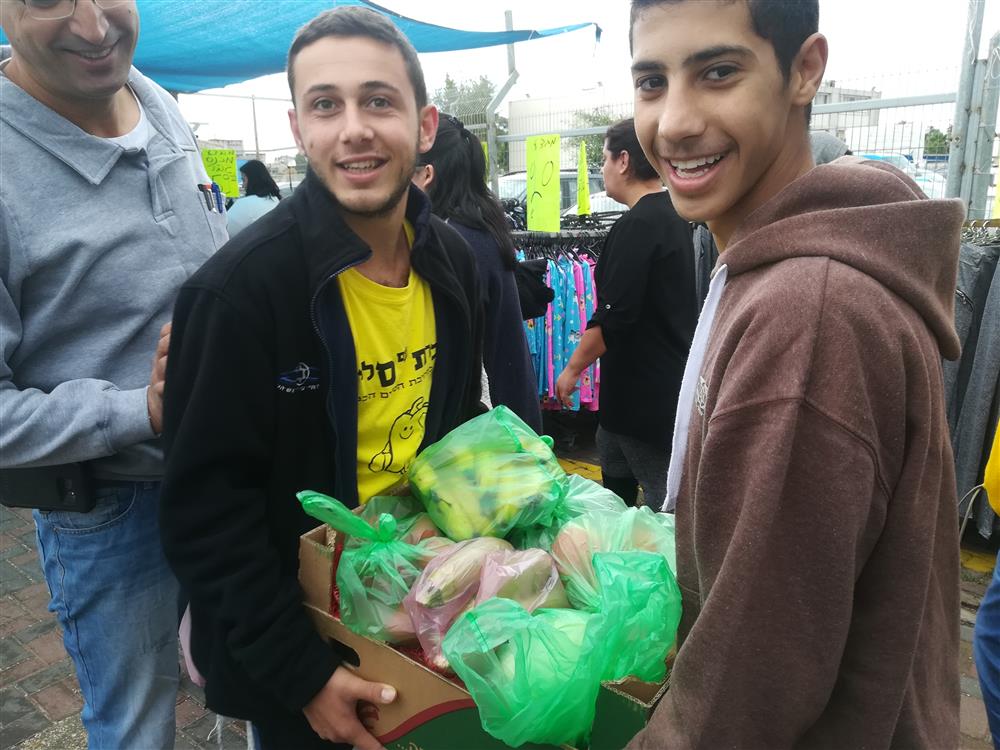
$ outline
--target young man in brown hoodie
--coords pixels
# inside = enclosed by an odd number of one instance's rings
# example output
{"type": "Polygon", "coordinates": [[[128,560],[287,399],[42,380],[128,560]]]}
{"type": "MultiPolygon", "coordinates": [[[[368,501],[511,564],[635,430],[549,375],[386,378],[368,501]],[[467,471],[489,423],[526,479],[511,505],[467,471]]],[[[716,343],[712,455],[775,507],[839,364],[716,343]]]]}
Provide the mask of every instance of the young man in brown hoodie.
{"type": "Polygon", "coordinates": [[[952,310],[962,210],[960,201],[929,201],[908,177],[888,165],[848,157],[814,168],[808,138],[809,108],[826,68],[827,42],[818,32],[818,0],[633,0],[631,35],[637,135],[668,188],[675,207],[686,219],[706,221],[722,250],[686,368],[679,402],[666,507],[676,508],[678,577],[685,598],[681,645],[666,696],[631,748],[839,748],[955,748],[958,743],[958,543],[955,479],[944,408],[940,359],[959,355],[952,310]]]}

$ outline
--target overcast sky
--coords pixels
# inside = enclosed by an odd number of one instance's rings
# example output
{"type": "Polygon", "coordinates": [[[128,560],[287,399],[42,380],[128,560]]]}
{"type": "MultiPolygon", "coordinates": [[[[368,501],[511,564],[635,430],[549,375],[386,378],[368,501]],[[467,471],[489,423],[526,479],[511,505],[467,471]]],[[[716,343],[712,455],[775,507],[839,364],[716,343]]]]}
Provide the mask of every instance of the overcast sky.
{"type": "MultiPolygon", "coordinates": [[[[546,28],[593,20],[604,30],[599,44],[590,29],[515,45],[519,81],[507,100],[565,95],[601,87],[610,103],[631,99],[628,44],[629,0],[392,0],[380,0],[381,5],[406,16],[440,25],[473,30],[503,29],[505,8],[512,11],[515,28],[546,28]]],[[[826,78],[853,88],[878,88],[884,97],[956,91],[963,44],[967,32],[968,0],[820,0],[820,29],[830,41],[830,58],[826,78]]],[[[442,85],[447,72],[460,81],[486,75],[499,85],[508,77],[506,47],[420,55],[430,91],[442,85]]],[[[182,107],[190,120],[204,123],[198,133],[210,137],[244,138],[252,147],[252,125],[248,125],[250,107],[207,97],[182,97],[182,107]]],[[[258,127],[261,149],[277,148],[292,144],[282,112],[288,105],[258,103],[258,127]]],[[[226,88],[225,92],[287,97],[284,76],[271,76],[226,88]]],[[[1000,30],[1000,0],[987,0],[980,55],[985,58],[990,37],[1000,30]]]]}

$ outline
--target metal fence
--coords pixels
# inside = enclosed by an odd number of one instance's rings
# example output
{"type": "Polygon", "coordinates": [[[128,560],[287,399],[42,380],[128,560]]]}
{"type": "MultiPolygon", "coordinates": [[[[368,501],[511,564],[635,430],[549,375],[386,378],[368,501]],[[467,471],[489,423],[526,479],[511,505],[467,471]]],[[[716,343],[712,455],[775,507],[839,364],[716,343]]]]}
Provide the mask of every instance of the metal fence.
{"type": "MultiPolygon", "coordinates": [[[[998,145],[996,134],[997,93],[1000,88],[1000,51],[996,50],[997,36],[988,60],[978,60],[965,138],[954,138],[957,90],[921,91],[922,83],[959,80],[959,69],[915,72],[879,80],[883,87],[906,95],[888,95],[871,81],[826,81],[814,102],[811,129],[837,135],[856,154],[873,154],[889,160],[913,174],[928,196],[938,198],[947,195],[949,175],[958,163],[963,173],[956,193],[966,199],[971,220],[990,217],[993,201],[998,145]],[[957,160],[954,151],[956,140],[963,141],[957,160]]],[[[597,90],[559,99],[525,99],[510,101],[493,121],[495,139],[490,159],[497,175],[525,170],[525,140],[532,135],[561,135],[561,168],[576,169],[580,141],[587,142],[588,162],[595,171],[599,166],[603,137],[608,125],[632,114],[633,101],[612,98],[597,90]]],[[[205,147],[235,148],[241,158],[260,158],[268,165],[279,184],[295,185],[305,170],[288,126],[289,99],[277,97],[245,97],[223,94],[181,94],[179,105],[205,147]],[[230,123],[222,133],[215,124],[230,123]]],[[[489,96],[443,100],[437,91],[439,107],[460,119],[486,143],[491,123],[488,114],[489,96]]]]}
{"type": "MultiPolygon", "coordinates": [[[[296,157],[298,150],[289,126],[287,112],[293,106],[290,98],[200,92],[192,94],[178,94],[178,102],[184,116],[194,129],[202,148],[229,148],[235,150],[240,159],[256,158],[264,162],[280,185],[295,185],[303,178],[304,160],[296,157]]],[[[490,98],[465,98],[457,101],[439,101],[440,110],[459,117],[467,128],[486,141],[487,121],[486,110],[490,98]]]]}

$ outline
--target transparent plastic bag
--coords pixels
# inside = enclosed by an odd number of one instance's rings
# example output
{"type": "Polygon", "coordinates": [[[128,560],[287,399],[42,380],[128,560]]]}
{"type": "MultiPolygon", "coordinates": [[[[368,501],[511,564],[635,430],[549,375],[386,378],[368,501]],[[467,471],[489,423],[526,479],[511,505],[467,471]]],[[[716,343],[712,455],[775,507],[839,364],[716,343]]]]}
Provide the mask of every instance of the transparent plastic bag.
{"type": "MultiPolygon", "coordinates": [[[[376,525],[380,516],[387,513],[393,516],[397,521],[398,539],[412,545],[433,537],[442,537],[443,533],[434,524],[420,502],[411,496],[375,496],[354,512],[372,525],[376,525]]],[[[350,537],[344,546],[355,547],[365,542],[361,538],[350,537]]]]}
{"type": "Polygon", "coordinates": [[[601,646],[602,624],[600,616],[571,609],[541,609],[531,614],[515,601],[494,597],[462,616],[452,627],[443,642],[444,653],[476,702],[484,730],[514,748],[526,743],[576,745],[588,736],[593,723],[596,699],[608,655],[601,646]]]}
{"type": "Polygon", "coordinates": [[[400,521],[410,518],[424,511],[422,504],[414,497],[410,495],[381,495],[372,497],[367,501],[354,512],[372,524],[384,513],[388,513],[400,521]]]}
{"type": "Polygon", "coordinates": [[[596,579],[592,561],[595,553],[637,551],[653,552],[664,556],[672,573],[675,572],[674,518],[672,514],[655,513],[646,507],[628,508],[623,512],[592,511],[569,521],[558,531],[552,546],[552,555],[563,580],[570,601],[574,607],[594,612],[599,603],[596,579]]]}
{"type": "Polygon", "coordinates": [[[597,553],[593,559],[599,602],[593,613],[569,609],[540,609],[531,614],[514,600],[491,598],[458,618],[443,641],[443,652],[476,701],[484,730],[514,748],[527,742],[582,746],[590,736],[597,694],[602,680],[617,680],[631,675],[647,681],[661,681],[665,674],[665,657],[672,646],[680,614],[680,592],[663,556],[655,552],[597,553]]]}
{"type": "Polygon", "coordinates": [[[477,605],[491,598],[500,597],[516,601],[529,612],[542,608],[570,608],[569,602],[554,562],[550,555],[541,549],[530,549],[493,553],[488,556],[483,567],[476,601],[477,605]]]}
{"type": "Polygon", "coordinates": [[[320,493],[305,491],[297,494],[305,512],[354,540],[350,545],[346,544],[335,574],[340,596],[340,616],[345,625],[358,634],[392,643],[407,643],[415,641],[416,635],[413,624],[403,606],[403,600],[429,561],[448,546],[432,539],[415,545],[401,541],[397,518],[384,512],[373,525],[336,500],[320,493]]]}
{"type": "Polygon", "coordinates": [[[489,536],[461,542],[431,560],[403,600],[403,606],[413,624],[416,636],[429,663],[440,670],[449,666],[441,651],[441,641],[457,617],[475,604],[483,567],[489,555],[495,552],[512,550],[510,543],[489,536]]]}
{"type": "Polygon", "coordinates": [[[598,511],[617,513],[624,513],[628,506],[613,492],[597,482],[575,474],[569,474],[568,479],[568,487],[564,498],[556,504],[550,524],[515,529],[509,536],[510,541],[519,549],[538,548],[549,551],[559,530],[569,521],[587,513],[598,511]]]}
{"type": "Polygon", "coordinates": [[[599,553],[594,556],[593,563],[599,591],[600,612],[611,620],[605,630],[609,659],[602,679],[617,680],[631,676],[643,681],[656,683],[665,679],[665,658],[674,644],[681,615],[681,592],[664,556],[655,552],[632,551],[619,553],[599,553]]]}
{"type": "Polygon", "coordinates": [[[498,407],[467,422],[421,452],[410,465],[409,478],[412,491],[421,501],[434,522],[447,536],[457,541],[483,536],[505,537],[513,528],[537,525],[550,526],[557,505],[567,491],[568,479],[548,444],[505,406],[498,407]]]}

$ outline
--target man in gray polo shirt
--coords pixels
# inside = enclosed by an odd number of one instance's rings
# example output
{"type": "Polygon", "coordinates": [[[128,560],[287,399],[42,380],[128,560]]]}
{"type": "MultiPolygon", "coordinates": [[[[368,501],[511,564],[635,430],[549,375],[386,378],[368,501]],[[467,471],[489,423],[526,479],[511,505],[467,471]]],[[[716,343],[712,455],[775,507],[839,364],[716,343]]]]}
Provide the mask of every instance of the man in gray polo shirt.
{"type": "Polygon", "coordinates": [[[0,0],[0,23],[14,51],[0,68],[0,377],[0,467],[6,480],[4,501],[38,508],[37,498],[57,495],[70,464],[92,482],[92,510],[35,510],[38,544],[46,580],[85,701],[82,717],[92,748],[172,748],[177,680],[177,586],[160,549],[157,509],[162,463],[158,434],[161,428],[163,377],[171,311],[177,289],[227,239],[223,210],[208,203],[198,184],[209,183],[191,132],[172,98],[131,66],[139,24],[134,0],[0,0]]]}

